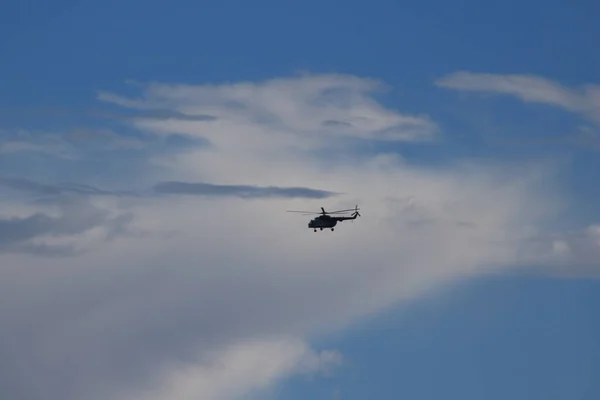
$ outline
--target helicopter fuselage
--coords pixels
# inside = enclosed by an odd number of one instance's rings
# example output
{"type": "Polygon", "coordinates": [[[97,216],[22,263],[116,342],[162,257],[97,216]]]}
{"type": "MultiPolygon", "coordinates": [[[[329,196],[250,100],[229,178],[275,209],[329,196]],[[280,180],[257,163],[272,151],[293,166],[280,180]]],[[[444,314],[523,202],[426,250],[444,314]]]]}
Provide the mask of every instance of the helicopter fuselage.
{"type": "Polygon", "coordinates": [[[309,228],[314,229],[332,228],[336,226],[338,221],[337,222],[337,218],[328,216],[329,215],[322,215],[311,220],[308,225],[309,228]]]}
{"type": "Polygon", "coordinates": [[[352,220],[356,219],[358,213],[356,212],[350,217],[333,217],[329,215],[321,215],[311,220],[308,225],[308,228],[313,229],[316,233],[317,229],[322,230],[326,228],[330,229],[333,231],[338,222],[341,222],[345,220],[352,220]]]}

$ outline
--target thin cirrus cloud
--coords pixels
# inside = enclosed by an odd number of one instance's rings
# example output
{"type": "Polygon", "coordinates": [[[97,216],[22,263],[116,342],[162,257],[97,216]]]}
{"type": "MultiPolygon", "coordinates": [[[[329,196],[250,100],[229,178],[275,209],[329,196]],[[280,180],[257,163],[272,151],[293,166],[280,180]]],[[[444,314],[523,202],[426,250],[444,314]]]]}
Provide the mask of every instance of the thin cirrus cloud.
{"type": "Polygon", "coordinates": [[[107,195],[134,194],[131,192],[115,192],[103,190],[89,185],[76,183],[46,184],[33,181],[28,179],[20,178],[13,178],[5,177],[0,179],[0,185],[10,189],[32,193],[42,195],[55,195],[71,193],[72,194],[99,195],[107,195]]]}
{"type": "MultiPolygon", "coordinates": [[[[155,184],[150,190],[156,194],[189,195],[215,197],[265,198],[293,198],[324,199],[338,194],[334,192],[303,187],[283,187],[271,186],[265,187],[250,185],[222,185],[198,182],[165,181],[155,184]]],[[[96,196],[139,196],[143,194],[133,191],[112,191],[100,189],[90,185],[77,183],[45,184],[22,178],[5,178],[0,178],[0,185],[13,190],[39,195],[62,195],[66,194],[96,196]]]]}
{"type": "Polygon", "coordinates": [[[581,115],[600,125],[600,85],[589,84],[575,89],[564,86],[558,82],[534,75],[476,73],[467,71],[459,71],[438,79],[435,84],[440,87],[465,91],[494,93],[515,96],[526,102],[541,103],[558,107],[581,115]]]}
{"type": "Polygon", "coordinates": [[[157,193],[168,194],[182,194],[204,196],[213,196],[217,197],[226,196],[231,196],[245,198],[271,198],[269,197],[294,198],[325,199],[336,194],[328,191],[299,187],[277,187],[271,186],[267,187],[263,187],[247,185],[219,185],[204,183],[193,183],[185,182],[169,181],[156,184],[153,188],[157,193]]]}
{"type": "MultiPolygon", "coordinates": [[[[0,115],[18,119],[23,118],[29,119],[36,118],[67,119],[71,117],[84,117],[103,120],[106,119],[126,121],[135,118],[166,119],[176,119],[198,121],[215,121],[216,117],[209,115],[191,115],[167,109],[137,110],[135,112],[129,111],[125,112],[111,111],[99,108],[93,108],[75,112],[72,109],[56,107],[57,108],[38,108],[0,109],[0,115]]],[[[107,101],[111,101],[111,95],[100,91],[99,98],[107,101]]]]}

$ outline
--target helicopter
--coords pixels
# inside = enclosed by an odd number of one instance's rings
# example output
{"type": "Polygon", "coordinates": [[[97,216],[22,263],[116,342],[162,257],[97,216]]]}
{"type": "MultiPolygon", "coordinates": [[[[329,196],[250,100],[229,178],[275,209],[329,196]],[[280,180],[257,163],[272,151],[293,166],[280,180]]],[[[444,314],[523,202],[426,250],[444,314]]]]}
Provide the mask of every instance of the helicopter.
{"type": "Polygon", "coordinates": [[[303,215],[320,214],[319,216],[311,220],[308,224],[308,228],[313,229],[316,233],[318,228],[321,232],[324,228],[328,228],[333,231],[338,222],[342,222],[346,220],[353,220],[360,216],[358,205],[356,205],[355,209],[339,210],[330,212],[326,212],[322,206],[321,208],[322,212],[296,211],[292,211],[288,210],[287,212],[302,213],[303,215]],[[349,216],[331,216],[331,214],[341,214],[350,212],[355,211],[349,216]]]}

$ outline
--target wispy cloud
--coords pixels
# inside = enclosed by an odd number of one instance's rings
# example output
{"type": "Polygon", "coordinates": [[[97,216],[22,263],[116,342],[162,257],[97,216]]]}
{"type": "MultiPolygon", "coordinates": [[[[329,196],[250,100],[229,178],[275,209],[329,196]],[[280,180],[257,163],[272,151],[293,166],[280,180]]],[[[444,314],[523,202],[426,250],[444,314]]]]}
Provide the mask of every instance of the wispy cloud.
{"type": "Polygon", "coordinates": [[[0,131],[0,153],[8,154],[29,155],[42,154],[50,158],[60,158],[74,161],[85,159],[85,150],[91,148],[95,151],[106,151],[132,149],[137,150],[143,149],[148,144],[139,138],[122,136],[110,129],[94,127],[72,127],[56,132],[43,132],[32,130],[0,131]]]}
{"type": "Polygon", "coordinates": [[[69,159],[77,159],[73,151],[72,147],[58,136],[46,133],[35,133],[25,130],[19,130],[15,132],[11,132],[0,129],[0,154],[11,154],[28,153],[41,154],[54,157],[69,159]]]}
{"type": "Polygon", "coordinates": [[[558,107],[581,115],[595,122],[600,124],[600,85],[586,85],[579,88],[569,88],[555,81],[532,75],[475,73],[466,71],[460,71],[441,78],[435,82],[439,87],[468,91],[494,93],[515,96],[526,102],[541,103],[558,107]]]}
{"type": "Polygon", "coordinates": [[[523,248],[524,257],[530,259],[535,269],[546,274],[552,274],[560,276],[581,278],[582,277],[593,277],[600,278],[600,232],[600,224],[593,224],[581,229],[572,231],[541,235],[532,237],[530,242],[525,244],[523,248]]]}
{"type": "Polygon", "coordinates": [[[51,216],[40,211],[27,216],[19,217],[6,217],[0,218],[0,252],[21,253],[28,253],[33,255],[44,256],[52,255],[61,256],[80,254],[82,250],[75,245],[77,236],[85,233],[95,228],[107,228],[105,239],[109,240],[121,233],[125,233],[125,227],[131,219],[131,215],[124,214],[113,217],[109,211],[98,208],[85,200],[71,199],[59,201],[58,206],[60,212],[59,216],[51,216]]]}
{"type": "Polygon", "coordinates": [[[199,182],[166,181],[155,184],[150,190],[141,192],[129,191],[104,190],[87,184],[73,183],[45,184],[22,178],[16,178],[0,177],[0,185],[13,190],[46,196],[56,196],[65,194],[95,196],[149,196],[153,193],[160,194],[205,196],[210,197],[270,198],[293,198],[324,199],[337,194],[333,192],[303,187],[283,187],[271,186],[265,187],[249,185],[222,185],[199,182]]]}
{"type": "MultiPolygon", "coordinates": [[[[198,399],[209,400],[234,399],[267,389],[274,383],[283,378],[297,373],[304,374],[318,373],[339,365],[341,360],[339,353],[328,351],[316,352],[299,340],[291,338],[243,342],[210,355],[207,360],[174,367],[150,390],[133,393],[146,400],[187,400],[198,399]]],[[[121,400],[129,400],[132,396],[126,395],[121,400]]]]}
{"type": "MultiPolygon", "coordinates": [[[[104,120],[108,119],[113,120],[125,121],[137,118],[162,119],[177,119],[195,121],[211,121],[217,118],[210,115],[195,115],[187,114],[168,109],[141,109],[133,111],[129,110],[111,110],[104,108],[94,108],[75,111],[68,108],[56,107],[54,108],[38,108],[0,109],[0,115],[9,116],[13,118],[42,118],[65,119],[69,122],[69,118],[88,118],[104,120]]],[[[100,91],[98,95],[99,99],[109,102],[115,102],[120,105],[129,107],[136,108],[136,103],[127,102],[123,104],[119,104],[120,99],[116,98],[112,94],[100,91]]]]}
{"type": "Polygon", "coordinates": [[[305,138],[319,140],[330,137],[339,138],[348,137],[371,138],[387,140],[431,140],[437,131],[437,125],[427,117],[402,115],[385,108],[371,99],[370,94],[384,88],[381,82],[344,75],[307,75],[289,79],[274,79],[257,83],[247,82],[230,85],[190,86],[153,83],[146,86],[142,99],[132,99],[112,93],[102,92],[98,95],[100,100],[127,107],[146,110],[165,109],[188,115],[209,115],[217,120],[197,121],[172,120],[159,122],[140,117],[136,126],[143,128],[153,127],[155,132],[177,131],[181,133],[207,135],[214,143],[222,144],[227,129],[238,129],[244,124],[252,125],[259,123],[278,130],[278,134],[268,131],[263,133],[248,131],[244,141],[269,137],[280,140],[301,135],[305,138]],[[207,125],[201,122],[215,122],[207,125]]]}
{"type": "Polygon", "coordinates": [[[169,182],[161,182],[154,186],[154,190],[159,193],[172,194],[183,194],[205,196],[232,196],[244,198],[266,198],[270,197],[293,198],[303,198],[324,199],[336,194],[328,191],[299,187],[276,187],[272,186],[266,187],[262,187],[246,185],[219,185],[204,183],[192,183],[171,181],[169,182]]]}
{"type": "Polygon", "coordinates": [[[45,184],[22,178],[16,178],[0,177],[0,186],[4,186],[11,189],[42,195],[76,194],[95,195],[130,195],[135,194],[132,192],[115,192],[103,190],[89,185],[74,183],[45,184]]]}

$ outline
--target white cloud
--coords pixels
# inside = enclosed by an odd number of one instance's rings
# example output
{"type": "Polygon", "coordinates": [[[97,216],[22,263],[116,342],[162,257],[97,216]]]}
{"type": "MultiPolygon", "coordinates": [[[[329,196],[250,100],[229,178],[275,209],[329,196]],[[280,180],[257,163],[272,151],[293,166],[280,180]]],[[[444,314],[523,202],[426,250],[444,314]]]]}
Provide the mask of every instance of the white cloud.
{"type": "Polygon", "coordinates": [[[163,379],[156,387],[141,393],[125,396],[123,400],[143,399],[148,400],[192,400],[199,399],[208,400],[233,399],[255,393],[259,394],[281,379],[295,373],[319,373],[339,365],[341,357],[338,353],[327,351],[316,353],[300,340],[287,338],[245,343],[239,343],[206,356],[200,362],[182,366],[168,367],[163,379]]]}
{"type": "Polygon", "coordinates": [[[196,121],[139,119],[137,125],[158,132],[175,132],[208,137],[216,146],[249,146],[258,143],[262,146],[280,149],[281,143],[295,146],[315,144],[330,138],[335,140],[345,137],[396,140],[431,140],[437,129],[436,125],[426,117],[402,115],[381,105],[371,97],[373,92],[379,92],[384,87],[380,82],[343,75],[307,76],[290,79],[274,79],[257,83],[249,82],[233,84],[190,86],[182,85],[151,84],[145,89],[143,99],[133,100],[101,91],[99,99],[121,105],[147,109],[167,109],[190,115],[208,115],[216,117],[217,121],[196,121]],[[226,134],[232,130],[247,130],[245,135],[226,134]]]}
{"type": "Polygon", "coordinates": [[[108,129],[82,128],[70,128],[64,132],[46,132],[23,130],[0,130],[0,154],[41,155],[75,161],[83,161],[82,149],[92,146],[96,150],[108,151],[118,149],[143,149],[145,145],[143,141],[133,138],[126,138],[108,129]]]}
{"type": "Polygon", "coordinates": [[[475,73],[466,71],[459,71],[437,80],[436,84],[441,87],[467,91],[474,91],[513,95],[527,102],[542,103],[559,107],[586,117],[600,124],[600,85],[586,85],[580,88],[574,89],[566,87],[557,82],[531,75],[475,73]]]}
{"type": "Polygon", "coordinates": [[[112,213],[107,209],[97,207],[84,198],[74,198],[72,199],[61,199],[56,202],[35,207],[11,202],[0,203],[0,253],[9,252],[19,252],[48,255],[56,254],[61,255],[78,253],[111,238],[114,234],[125,233],[131,215],[112,213]]]}
{"type": "Polygon", "coordinates": [[[136,216],[129,229],[157,235],[124,236],[96,246],[78,258],[38,261],[27,256],[0,255],[0,321],[8,347],[1,365],[0,386],[7,388],[6,397],[43,393],[46,399],[100,398],[111,399],[148,391],[157,399],[175,399],[198,395],[228,398],[270,385],[302,366],[311,371],[320,361],[303,343],[316,335],[343,328],[370,313],[425,293],[441,283],[492,270],[517,267],[522,260],[531,260],[531,253],[522,250],[564,206],[551,184],[553,171],[548,165],[460,162],[440,168],[414,166],[395,155],[367,156],[356,151],[355,143],[342,137],[408,139],[421,138],[429,140],[436,126],[426,119],[404,116],[379,104],[368,92],[380,86],[371,79],[326,75],[277,79],[259,83],[211,85],[150,85],[139,100],[104,94],[103,99],[142,109],[160,108],[180,113],[216,116],[217,120],[140,119],[136,126],[154,134],[174,132],[209,138],[213,146],[185,151],[164,161],[173,180],[246,185],[302,186],[345,193],[329,200],[171,197],[120,199],[96,197],[90,200],[95,206],[115,212],[124,209],[136,216]],[[308,218],[284,212],[289,209],[350,208],[360,204],[362,217],[353,223],[343,222],[336,230],[314,233],[307,228],[308,218]]]}
{"type": "Polygon", "coordinates": [[[533,240],[531,245],[526,247],[526,254],[537,267],[539,271],[549,274],[567,277],[600,277],[600,225],[594,224],[580,230],[552,235],[544,235],[533,240]]]}
{"type": "Polygon", "coordinates": [[[0,154],[14,154],[31,152],[66,159],[76,159],[77,157],[72,148],[57,135],[39,132],[32,132],[24,130],[19,130],[15,132],[10,131],[0,130],[0,154]]]}

